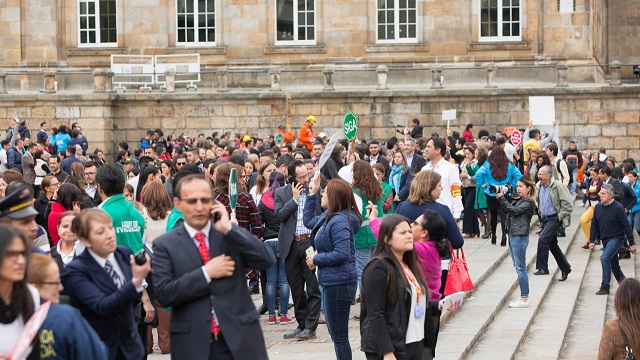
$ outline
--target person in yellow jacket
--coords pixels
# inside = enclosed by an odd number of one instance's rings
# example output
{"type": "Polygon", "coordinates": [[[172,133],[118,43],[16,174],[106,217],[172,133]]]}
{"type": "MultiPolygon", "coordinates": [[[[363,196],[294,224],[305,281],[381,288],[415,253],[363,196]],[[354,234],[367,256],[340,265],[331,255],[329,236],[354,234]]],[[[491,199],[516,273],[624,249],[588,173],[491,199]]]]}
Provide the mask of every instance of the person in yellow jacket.
{"type": "Polygon", "coordinates": [[[312,150],[314,139],[314,133],[313,129],[312,129],[316,122],[315,116],[309,115],[305,123],[301,127],[300,132],[298,137],[299,143],[304,144],[310,152],[311,148],[312,150]]]}

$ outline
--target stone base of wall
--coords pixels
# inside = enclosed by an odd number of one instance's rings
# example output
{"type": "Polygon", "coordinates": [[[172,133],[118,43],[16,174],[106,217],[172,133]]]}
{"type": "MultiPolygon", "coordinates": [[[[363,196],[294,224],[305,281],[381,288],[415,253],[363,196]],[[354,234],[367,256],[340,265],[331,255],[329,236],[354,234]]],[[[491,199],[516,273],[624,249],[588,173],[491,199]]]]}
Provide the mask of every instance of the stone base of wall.
{"type": "MultiPolygon", "coordinates": [[[[457,109],[457,120],[451,123],[452,130],[462,132],[466,123],[474,123],[476,131],[484,128],[491,132],[508,127],[526,127],[529,117],[528,96],[554,96],[561,146],[574,139],[580,149],[607,148],[607,154],[618,159],[629,157],[640,159],[640,86],[625,85],[618,87],[600,86],[559,88],[523,87],[508,89],[464,89],[371,91],[367,90],[303,91],[291,91],[292,126],[296,132],[310,113],[317,117],[316,132],[324,131],[329,134],[340,131],[344,113],[353,112],[359,119],[359,137],[365,139],[387,139],[396,135],[396,125],[407,126],[412,118],[418,118],[425,127],[424,133],[427,137],[433,132],[445,133],[446,123],[441,121],[441,111],[447,109],[457,109]]],[[[264,137],[274,133],[277,126],[286,122],[286,93],[263,90],[219,92],[200,88],[195,92],[157,93],[94,94],[72,93],[42,94],[27,93],[0,95],[0,119],[0,127],[6,128],[13,115],[29,120],[34,136],[41,121],[45,119],[55,126],[77,122],[81,125],[92,150],[98,147],[110,155],[115,152],[119,141],[126,140],[133,149],[148,128],[162,128],[166,135],[186,132],[190,137],[202,132],[210,136],[212,131],[244,131],[264,137]]]]}

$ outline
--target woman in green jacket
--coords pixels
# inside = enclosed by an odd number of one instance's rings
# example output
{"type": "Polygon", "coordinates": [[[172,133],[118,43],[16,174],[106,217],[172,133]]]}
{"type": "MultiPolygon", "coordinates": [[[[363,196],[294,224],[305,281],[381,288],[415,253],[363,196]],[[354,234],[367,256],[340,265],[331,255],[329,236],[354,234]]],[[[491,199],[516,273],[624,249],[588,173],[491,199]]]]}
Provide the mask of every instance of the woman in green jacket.
{"type": "MultiPolygon", "coordinates": [[[[484,234],[482,236],[483,239],[487,239],[491,236],[490,225],[491,220],[489,211],[487,211],[487,202],[484,193],[484,189],[480,187],[476,187],[475,195],[474,208],[481,223],[485,230],[484,234]]],[[[488,157],[487,151],[483,148],[480,147],[476,149],[475,154],[476,164],[470,168],[467,166],[467,171],[469,175],[469,180],[473,179],[475,182],[475,175],[479,168],[484,164],[488,157]]]]}

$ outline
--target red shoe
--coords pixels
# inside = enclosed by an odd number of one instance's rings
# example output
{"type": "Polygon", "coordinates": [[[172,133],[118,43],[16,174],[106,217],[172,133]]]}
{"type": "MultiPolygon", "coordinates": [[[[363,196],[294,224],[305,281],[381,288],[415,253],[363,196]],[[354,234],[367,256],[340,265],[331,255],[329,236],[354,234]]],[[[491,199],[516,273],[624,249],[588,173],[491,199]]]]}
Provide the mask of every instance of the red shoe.
{"type": "MultiPolygon", "coordinates": [[[[290,318],[285,315],[284,315],[280,317],[280,319],[279,323],[282,325],[289,324],[295,322],[295,320],[290,318]]],[[[274,316],[274,320],[275,322],[275,318],[274,316]]]]}
{"type": "Polygon", "coordinates": [[[276,324],[276,317],[274,316],[269,316],[267,324],[272,325],[276,324]]]}

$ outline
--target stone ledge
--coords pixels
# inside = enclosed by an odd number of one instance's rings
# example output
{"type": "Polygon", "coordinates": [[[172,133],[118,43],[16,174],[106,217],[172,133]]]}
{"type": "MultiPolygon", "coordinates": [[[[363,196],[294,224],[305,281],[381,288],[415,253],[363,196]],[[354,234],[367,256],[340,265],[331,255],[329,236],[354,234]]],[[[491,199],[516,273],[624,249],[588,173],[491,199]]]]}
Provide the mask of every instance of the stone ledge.
{"type": "Polygon", "coordinates": [[[111,48],[93,48],[89,47],[87,48],[68,48],[67,52],[69,56],[109,56],[112,54],[125,54],[126,48],[115,47],[111,48]]]}
{"type": "Polygon", "coordinates": [[[399,52],[428,52],[429,48],[428,44],[369,44],[365,46],[365,53],[376,53],[399,52]]]}
{"type": "Polygon", "coordinates": [[[316,45],[312,46],[304,45],[295,46],[289,45],[282,46],[264,46],[264,54],[305,54],[322,53],[326,53],[326,46],[322,45],[316,45]]]}
{"type": "Polygon", "coordinates": [[[468,48],[469,51],[485,51],[508,50],[531,50],[531,42],[478,42],[469,43],[468,48]]]}
{"type": "Polygon", "coordinates": [[[227,48],[222,46],[217,46],[213,47],[166,47],[166,54],[190,54],[197,53],[201,55],[226,55],[227,48]]]}

